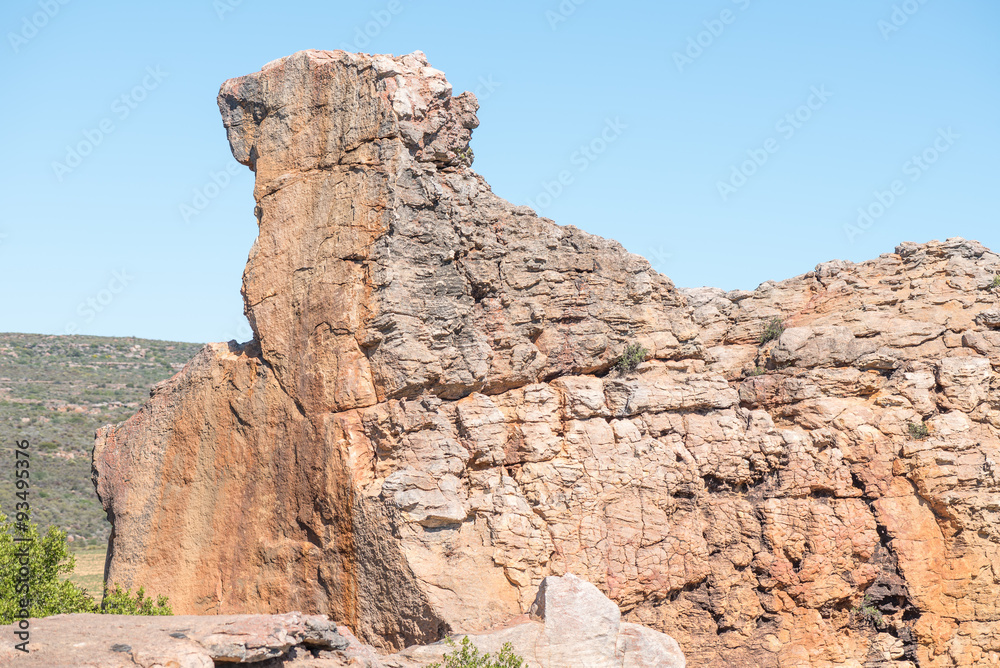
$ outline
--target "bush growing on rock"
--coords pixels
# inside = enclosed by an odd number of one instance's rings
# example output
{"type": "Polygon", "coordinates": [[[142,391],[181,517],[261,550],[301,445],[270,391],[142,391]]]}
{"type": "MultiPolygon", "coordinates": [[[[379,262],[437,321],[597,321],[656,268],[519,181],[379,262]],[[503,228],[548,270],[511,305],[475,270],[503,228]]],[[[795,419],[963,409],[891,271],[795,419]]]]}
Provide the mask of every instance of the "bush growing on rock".
{"type": "Polygon", "coordinates": [[[649,351],[644,348],[641,344],[634,343],[627,346],[625,350],[616,360],[613,367],[620,375],[624,375],[633,371],[644,361],[649,351]]]}
{"type": "Polygon", "coordinates": [[[908,431],[911,438],[915,440],[925,440],[929,435],[929,428],[923,423],[911,423],[908,424],[908,431]]]}
{"type": "Polygon", "coordinates": [[[784,331],[785,329],[783,322],[780,318],[775,317],[766,325],[759,339],[759,344],[764,345],[770,341],[778,339],[784,331]]]}
{"type": "Polygon", "coordinates": [[[858,607],[851,609],[857,618],[868,624],[877,628],[882,628],[885,624],[884,617],[881,612],[874,606],[870,596],[866,593],[858,607]]]}

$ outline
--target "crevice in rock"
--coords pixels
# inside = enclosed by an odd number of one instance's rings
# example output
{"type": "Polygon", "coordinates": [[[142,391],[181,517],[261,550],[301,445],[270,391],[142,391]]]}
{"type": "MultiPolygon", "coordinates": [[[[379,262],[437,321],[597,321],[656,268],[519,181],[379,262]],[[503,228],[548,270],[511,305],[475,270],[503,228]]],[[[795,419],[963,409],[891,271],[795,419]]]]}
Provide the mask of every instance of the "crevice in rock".
{"type": "MultiPolygon", "coordinates": [[[[910,661],[919,668],[920,664],[917,655],[917,639],[909,623],[919,618],[922,613],[911,600],[906,582],[898,567],[898,557],[892,548],[892,538],[884,525],[878,522],[873,499],[866,497],[864,485],[852,470],[851,474],[854,485],[863,493],[862,498],[876,522],[876,530],[880,541],[869,563],[879,566],[879,574],[864,592],[859,607],[851,610],[854,624],[865,618],[861,608],[868,606],[877,610],[885,624],[879,628],[871,619],[860,623],[863,627],[866,623],[872,628],[872,633],[883,632],[900,639],[904,644],[904,653],[902,658],[910,661]]],[[[866,660],[865,668],[877,668],[890,665],[877,650],[873,641],[872,648],[866,660]]]]}
{"type": "Polygon", "coordinates": [[[323,548],[323,544],[319,535],[307,524],[300,519],[297,518],[297,523],[300,529],[304,531],[307,537],[307,540],[312,544],[321,549],[323,548]]]}
{"type": "Polygon", "coordinates": [[[253,426],[242,417],[239,413],[234,405],[230,401],[229,406],[231,413],[241,427],[248,429],[251,429],[253,426]]]}

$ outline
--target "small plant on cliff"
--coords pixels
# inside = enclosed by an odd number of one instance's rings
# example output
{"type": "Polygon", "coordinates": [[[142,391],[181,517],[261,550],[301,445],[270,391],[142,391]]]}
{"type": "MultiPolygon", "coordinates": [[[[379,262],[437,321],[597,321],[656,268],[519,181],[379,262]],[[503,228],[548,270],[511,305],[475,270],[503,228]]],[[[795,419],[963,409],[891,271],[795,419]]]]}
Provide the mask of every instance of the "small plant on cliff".
{"type": "Polygon", "coordinates": [[[756,366],[754,369],[747,373],[747,377],[754,377],[764,375],[767,373],[767,369],[762,366],[756,366]]]}
{"type": "Polygon", "coordinates": [[[456,649],[452,652],[444,654],[444,664],[438,663],[430,664],[429,668],[523,668],[525,664],[522,658],[514,654],[513,649],[510,643],[505,643],[495,659],[489,653],[481,654],[466,635],[462,640],[460,646],[456,645],[454,639],[449,638],[445,641],[456,649]]]}
{"type": "Polygon", "coordinates": [[[911,438],[915,440],[925,440],[929,435],[929,428],[923,422],[919,423],[912,422],[908,424],[908,431],[911,438]]]}
{"type": "Polygon", "coordinates": [[[474,156],[471,148],[467,146],[465,147],[459,147],[452,149],[461,163],[467,166],[471,165],[474,159],[474,156]]]}
{"type": "Polygon", "coordinates": [[[989,287],[992,289],[1000,288],[1000,274],[996,274],[993,279],[989,287]]]}
{"type": "Polygon", "coordinates": [[[39,618],[58,614],[93,613],[140,615],[172,615],[166,596],[160,596],[155,603],[140,588],[135,596],[117,586],[110,591],[106,589],[103,605],[99,606],[86,589],[78,586],[67,579],[75,567],[75,557],[67,548],[67,533],[51,526],[45,535],[40,535],[36,524],[25,514],[18,516],[16,524],[0,512],[0,591],[0,624],[11,624],[17,619],[30,617],[39,618]]]}
{"type": "Polygon", "coordinates": [[[881,612],[872,605],[872,601],[869,595],[866,593],[862,600],[858,606],[852,609],[852,612],[860,619],[868,623],[877,628],[885,627],[885,621],[881,612]]]}
{"type": "Polygon", "coordinates": [[[612,368],[620,375],[624,375],[632,372],[642,363],[649,352],[640,344],[634,343],[628,345],[625,350],[615,361],[612,368]]]}
{"type": "Polygon", "coordinates": [[[770,341],[778,339],[785,330],[782,319],[775,316],[765,327],[759,338],[759,344],[764,345],[770,341]]]}

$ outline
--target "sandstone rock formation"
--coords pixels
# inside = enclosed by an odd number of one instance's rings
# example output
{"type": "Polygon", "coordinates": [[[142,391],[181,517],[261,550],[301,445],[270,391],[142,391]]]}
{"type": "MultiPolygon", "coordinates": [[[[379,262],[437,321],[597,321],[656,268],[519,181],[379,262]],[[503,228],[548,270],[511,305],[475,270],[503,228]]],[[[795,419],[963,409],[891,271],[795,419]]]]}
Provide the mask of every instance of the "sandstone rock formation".
{"type": "Polygon", "coordinates": [[[908,244],[867,263],[827,262],[805,275],[750,291],[681,290],[618,245],[505,203],[470,168],[476,101],[468,92],[454,98],[448,81],[418,53],[398,58],[306,50],[223,85],[218,100],[234,155],[254,170],[259,234],[245,270],[243,292],[254,341],[207,346],[180,374],[155,388],[149,403],[127,422],[99,431],[94,454],[95,485],[114,526],[106,575],[114,581],[169,595],[178,613],[303,611],[329,614],[370,642],[396,648],[491,626],[529,610],[543,578],[572,572],[594,583],[618,605],[625,618],[675,636],[692,667],[1000,666],[1000,402],[994,392],[1000,358],[999,257],[974,241],[908,244]],[[646,347],[646,361],[632,373],[618,374],[613,361],[633,342],[646,347]],[[761,333],[776,318],[786,327],[776,340],[761,341],[761,333]]]}
{"type": "MultiPolygon", "coordinates": [[[[27,656],[8,646],[0,646],[0,665],[18,665],[27,668],[202,668],[239,663],[268,668],[419,668],[444,661],[445,655],[457,651],[452,645],[441,642],[428,646],[412,646],[400,654],[384,656],[356,639],[347,627],[337,627],[325,617],[295,613],[276,615],[137,617],[76,614],[31,621],[33,639],[27,656]]],[[[527,668],[684,668],[686,664],[675,640],[659,632],[621,620],[620,610],[591,584],[570,575],[544,579],[531,610],[531,616],[485,634],[468,637],[479,651],[495,657],[507,643],[527,668]]]]}

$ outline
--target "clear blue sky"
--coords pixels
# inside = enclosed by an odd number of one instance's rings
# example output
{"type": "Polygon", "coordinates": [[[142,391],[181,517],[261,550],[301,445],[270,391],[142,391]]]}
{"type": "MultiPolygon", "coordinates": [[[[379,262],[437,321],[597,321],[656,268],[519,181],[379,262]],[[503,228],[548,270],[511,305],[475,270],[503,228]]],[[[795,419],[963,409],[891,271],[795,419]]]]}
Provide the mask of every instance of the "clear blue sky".
{"type": "Polygon", "coordinates": [[[233,164],[214,99],[221,83],[300,49],[342,49],[400,54],[422,49],[458,90],[479,91],[481,127],[474,133],[475,166],[499,195],[517,204],[534,203],[543,216],[618,240],[681,285],[752,289],[763,280],[794,277],[833,257],[859,261],[892,251],[897,243],[963,235],[1000,250],[997,204],[1000,165],[1000,5],[994,0],[714,0],[710,2],[563,0],[490,2],[187,0],[159,3],[68,0],[7,0],[0,10],[0,78],[6,99],[0,133],[4,213],[0,225],[0,264],[6,289],[0,331],[126,335],[189,341],[248,339],[239,290],[243,266],[255,234],[251,173],[243,168],[216,178],[226,186],[215,189],[210,177],[233,164]],[[89,155],[67,159],[67,147],[100,138],[89,155]],[[878,214],[858,225],[859,207],[878,214]],[[182,204],[199,211],[185,221],[182,204]]]}

